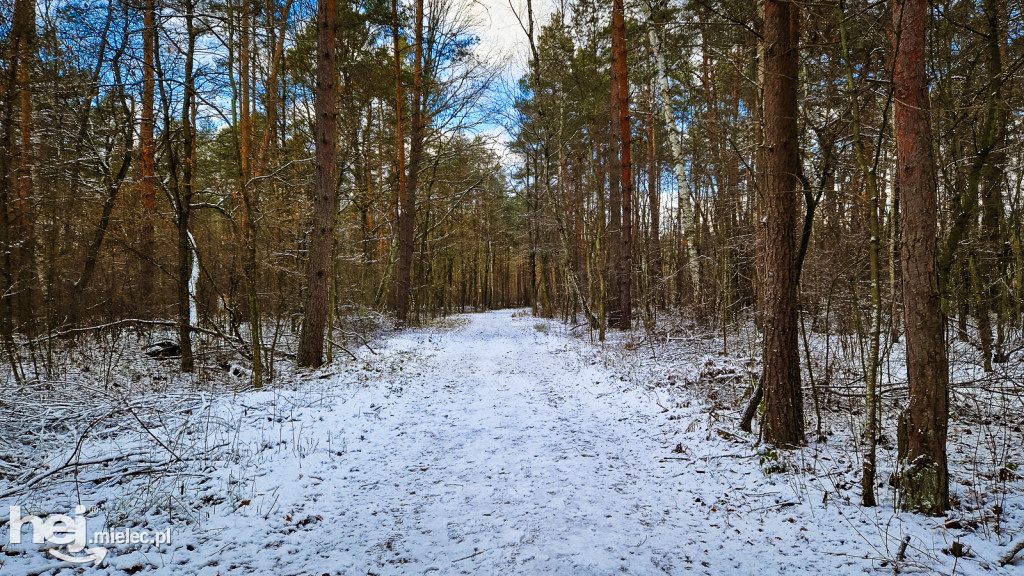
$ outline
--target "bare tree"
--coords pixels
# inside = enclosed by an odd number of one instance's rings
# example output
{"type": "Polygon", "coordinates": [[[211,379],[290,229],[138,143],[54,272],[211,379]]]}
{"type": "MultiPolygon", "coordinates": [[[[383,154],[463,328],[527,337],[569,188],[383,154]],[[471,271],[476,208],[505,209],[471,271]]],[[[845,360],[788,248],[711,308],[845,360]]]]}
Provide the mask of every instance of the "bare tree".
{"type": "MultiPolygon", "coordinates": [[[[662,38],[664,25],[655,21],[657,14],[656,10],[664,10],[664,0],[653,0],[646,5],[648,22],[650,26],[648,36],[656,67],[656,77],[663,119],[668,129],[668,137],[674,172],[679,190],[679,210],[685,236],[684,242],[686,250],[688,275],[690,285],[696,287],[699,281],[699,266],[696,247],[695,218],[692,199],[686,171],[683,144],[683,134],[678,125],[669,92],[669,80],[662,38]]],[[[654,205],[652,203],[652,218],[654,205]]]]}
{"type": "Polygon", "coordinates": [[[862,502],[864,506],[876,506],[875,488],[877,447],[880,425],[879,419],[880,407],[879,389],[880,347],[882,324],[882,308],[880,248],[881,234],[879,198],[880,194],[877,170],[877,163],[872,163],[866,150],[865,137],[862,132],[862,114],[859,96],[854,79],[854,69],[844,6],[840,2],[840,38],[843,51],[847,87],[850,98],[851,125],[855,158],[862,177],[868,201],[868,250],[871,304],[868,357],[865,362],[865,427],[864,434],[868,443],[868,449],[863,458],[861,483],[862,491],[862,502]]]}

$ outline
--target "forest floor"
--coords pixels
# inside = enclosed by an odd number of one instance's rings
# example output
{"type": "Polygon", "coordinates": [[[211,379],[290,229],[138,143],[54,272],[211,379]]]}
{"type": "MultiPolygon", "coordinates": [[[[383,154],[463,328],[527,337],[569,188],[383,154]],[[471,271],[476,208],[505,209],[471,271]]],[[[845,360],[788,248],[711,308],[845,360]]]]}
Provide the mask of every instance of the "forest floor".
{"type": "MultiPolygon", "coordinates": [[[[50,475],[31,491],[0,481],[0,516],[16,503],[28,513],[70,513],[76,503],[86,505],[90,530],[128,525],[137,531],[173,529],[170,544],[112,544],[101,567],[87,566],[85,574],[377,574],[858,574],[863,573],[1020,574],[1024,560],[999,568],[998,558],[1024,536],[1024,487],[1018,476],[1001,478],[998,516],[955,511],[938,520],[893,511],[889,486],[881,488],[882,507],[860,508],[857,454],[840,435],[799,450],[780,452],[757,446],[755,437],[735,433],[739,401],[710,388],[724,382],[743,387],[748,358],[713,353],[686,342],[637,342],[623,336],[599,346],[561,324],[512,310],[455,317],[442,326],[397,332],[315,377],[239,393],[153,394],[146,405],[159,407],[124,419],[140,424],[93,433],[75,450],[45,455],[50,475]],[[95,462],[120,453],[132,468],[89,466],[69,480],[67,461],[95,462]],[[178,464],[155,479],[140,472],[168,455],[178,464]],[[955,541],[963,545],[960,558],[949,552],[955,541]]],[[[45,553],[52,545],[31,544],[28,524],[21,544],[6,544],[0,558],[0,575],[82,574],[81,565],[45,553]]],[[[4,523],[0,538],[7,543],[10,526],[4,523]]],[[[1022,461],[1019,445],[1007,457],[1022,461]]]]}

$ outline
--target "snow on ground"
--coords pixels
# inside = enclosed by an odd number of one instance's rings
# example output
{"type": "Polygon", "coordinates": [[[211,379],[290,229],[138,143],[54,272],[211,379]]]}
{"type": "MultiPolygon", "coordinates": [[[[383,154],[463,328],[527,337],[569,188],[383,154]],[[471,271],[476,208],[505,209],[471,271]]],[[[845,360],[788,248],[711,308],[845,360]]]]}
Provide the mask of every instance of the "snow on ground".
{"type": "MultiPolygon", "coordinates": [[[[997,562],[1010,536],[1019,540],[1024,509],[1020,486],[1003,503],[1004,538],[946,528],[944,520],[894,513],[891,506],[861,509],[849,489],[860,473],[848,454],[820,443],[788,454],[754,447],[751,437],[736,437],[733,416],[686,385],[650,381],[661,367],[648,359],[656,350],[638,350],[619,341],[601,347],[568,334],[562,325],[532,318],[524,312],[500,311],[460,317],[455,328],[410,330],[396,334],[373,353],[290,387],[195,399],[189,433],[225,448],[217,459],[198,463],[133,513],[126,514],[125,484],[55,485],[43,492],[0,498],[0,515],[12,504],[32,504],[40,511],[70,513],[74,504],[99,505],[89,513],[90,530],[127,523],[139,530],[173,530],[170,545],[114,545],[101,567],[85,567],[84,574],[225,574],[328,575],[354,574],[847,574],[876,573],[1020,574],[1024,559],[1000,569],[997,562]],[[960,559],[944,553],[957,537],[971,552],[960,559]],[[909,538],[904,561],[894,566],[903,539],[909,538]]],[[[31,543],[5,546],[0,575],[83,573],[79,565],[58,561],[31,543]]],[[[690,360],[696,373],[708,362],[695,353],[690,360]]],[[[97,444],[93,449],[99,455],[112,445],[97,444]]],[[[125,449],[116,437],[105,440],[125,449]]]]}

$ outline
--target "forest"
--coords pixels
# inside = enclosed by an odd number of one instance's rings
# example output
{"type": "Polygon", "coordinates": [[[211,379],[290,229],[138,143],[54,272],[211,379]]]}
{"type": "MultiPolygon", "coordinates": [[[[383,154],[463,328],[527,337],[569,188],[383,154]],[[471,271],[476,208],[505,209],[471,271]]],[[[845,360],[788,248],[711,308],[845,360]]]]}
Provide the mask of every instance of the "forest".
{"type": "MultiPolygon", "coordinates": [[[[42,424],[42,404],[89,379],[106,394],[122,380],[148,383],[123,397],[144,405],[157,380],[193,391],[214,380],[255,395],[307,380],[369,370],[378,348],[477,312],[512,310],[535,320],[538,335],[558,327],[571,339],[629,354],[626,367],[682,338],[701,349],[676,372],[698,366],[693,393],[715,411],[728,403],[728,424],[706,424],[727,439],[742,433],[764,463],[842,438],[851,453],[851,502],[936,517],[976,514],[972,531],[994,529],[1006,566],[1022,548],[1021,416],[1024,403],[1024,5],[1017,0],[509,0],[0,0],[0,411],[0,495],[5,500],[78,465],[93,421],[84,416],[59,439],[68,463],[27,473],[19,455],[42,451],[27,431],[42,424]],[[957,455],[980,421],[992,461],[983,480],[957,455]],[[112,350],[130,341],[133,355],[157,367],[115,374],[112,350]],[[485,31],[499,20],[513,50],[488,52],[485,31]],[[697,365],[712,356],[739,376],[717,391],[721,373],[697,365]],[[986,482],[995,488],[969,503],[967,494],[986,482]]],[[[907,562],[907,543],[888,562],[907,562]]]]}

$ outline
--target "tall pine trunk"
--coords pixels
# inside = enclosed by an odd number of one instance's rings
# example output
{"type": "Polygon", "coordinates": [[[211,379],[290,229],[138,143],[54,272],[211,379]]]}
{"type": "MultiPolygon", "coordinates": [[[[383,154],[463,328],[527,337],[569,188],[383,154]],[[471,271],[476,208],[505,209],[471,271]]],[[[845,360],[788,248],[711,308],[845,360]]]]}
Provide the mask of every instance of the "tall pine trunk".
{"type": "Polygon", "coordinates": [[[767,442],[785,447],[804,443],[804,421],[799,358],[797,320],[797,276],[795,250],[797,200],[799,192],[798,115],[797,89],[799,26],[799,9],[793,4],[776,0],[766,0],[764,5],[765,21],[764,115],[765,119],[766,186],[762,225],[764,275],[761,282],[764,339],[763,348],[763,386],[765,398],[764,431],[767,442]]]}
{"type": "Polygon", "coordinates": [[[619,298],[619,315],[618,324],[621,329],[628,330],[632,327],[632,205],[634,185],[632,167],[631,140],[631,126],[624,11],[624,0],[613,0],[612,33],[614,79],[617,83],[617,108],[620,145],[620,159],[621,225],[618,266],[619,298]]]}
{"type": "Polygon", "coordinates": [[[258,198],[252,163],[253,152],[252,147],[253,140],[251,110],[252,77],[250,32],[252,25],[252,13],[251,0],[242,0],[239,45],[239,85],[237,91],[240,97],[240,178],[239,185],[243,207],[241,231],[245,253],[243,266],[246,282],[247,306],[249,317],[254,386],[261,387],[263,378],[261,309],[258,292],[259,281],[259,269],[257,259],[257,245],[256,214],[258,198]]]}
{"type": "Polygon", "coordinates": [[[423,95],[423,29],[424,11],[423,0],[417,0],[415,20],[414,73],[411,108],[411,126],[408,171],[400,200],[399,227],[399,258],[396,279],[396,316],[399,323],[405,323],[408,318],[411,296],[412,270],[415,235],[416,207],[416,195],[423,149],[425,128],[422,115],[423,95]]]}
{"type": "Polygon", "coordinates": [[[9,95],[13,95],[15,85],[19,103],[19,143],[17,149],[7,151],[16,155],[17,160],[15,176],[14,195],[12,205],[12,240],[9,247],[12,251],[13,284],[12,288],[14,315],[21,331],[27,334],[34,334],[36,297],[35,260],[35,209],[33,195],[33,124],[32,119],[33,99],[32,72],[36,42],[36,4],[34,0],[16,0],[11,25],[9,40],[13,45],[13,56],[10,62],[9,95]]]}
{"type": "Polygon", "coordinates": [[[140,235],[140,252],[141,262],[140,291],[145,300],[143,307],[148,314],[151,309],[148,303],[153,297],[153,280],[156,270],[154,260],[155,237],[154,224],[156,215],[155,132],[154,112],[155,86],[156,18],[156,0],[145,0],[143,10],[143,87],[141,107],[140,144],[142,213],[140,235]]]}
{"type": "Polygon", "coordinates": [[[949,497],[946,447],[948,411],[948,376],[943,314],[940,307],[939,276],[937,265],[937,203],[936,170],[933,152],[925,56],[929,12],[927,0],[894,0],[892,6],[893,26],[895,38],[894,87],[894,125],[896,134],[897,166],[902,206],[901,255],[906,343],[906,359],[910,398],[905,420],[907,444],[902,460],[901,505],[904,509],[939,516],[948,508],[949,497]]]}
{"type": "Polygon", "coordinates": [[[617,78],[619,69],[613,64],[611,72],[610,97],[610,136],[607,141],[608,169],[608,182],[609,190],[607,207],[609,220],[606,230],[606,263],[607,275],[606,288],[608,326],[614,328],[621,326],[621,292],[622,288],[620,263],[622,251],[622,185],[622,168],[620,152],[621,142],[621,125],[618,111],[621,101],[618,95],[620,85],[617,78]]]}
{"type": "Polygon", "coordinates": [[[336,0],[319,0],[317,19],[317,76],[315,100],[316,130],[315,152],[317,165],[312,233],[309,242],[309,255],[306,274],[307,292],[298,353],[298,365],[305,367],[319,367],[323,362],[324,335],[328,311],[328,284],[331,271],[330,261],[334,232],[336,170],[336,103],[337,81],[336,48],[336,0]]]}
{"type": "MultiPolygon", "coordinates": [[[[392,0],[392,16],[395,88],[396,92],[395,101],[395,169],[398,181],[398,204],[403,207],[406,202],[407,186],[404,108],[404,83],[402,79],[401,35],[399,21],[398,0],[392,0]]],[[[403,292],[396,280],[396,286],[393,292],[393,301],[396,311],[400,308],[408,309],[408,291],[404,292],[405,303],[400,302],[403,292]]]]}

